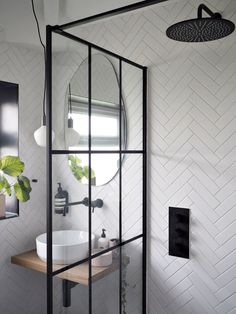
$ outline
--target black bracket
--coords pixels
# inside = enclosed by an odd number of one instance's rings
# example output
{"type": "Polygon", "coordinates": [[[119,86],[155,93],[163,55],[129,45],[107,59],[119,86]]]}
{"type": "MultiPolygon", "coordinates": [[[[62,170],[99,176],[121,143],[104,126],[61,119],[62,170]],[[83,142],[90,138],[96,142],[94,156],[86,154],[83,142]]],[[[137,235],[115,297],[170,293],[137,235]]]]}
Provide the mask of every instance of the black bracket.
{"type": "Polygon", "coordinates": [[[63,301],[63,307],[70,307],[71,305],[71,289],[75,287],[75,286],[79,284],[66,279],[63,279],[62,282],[63,301]]]}
{"type": "Polygon", "coordinates": [[[220,19],[222,18],[222,15],[220,13],[216,12],[215,13],[210,10],[205,4],[200,4],[198,8],[198,18],[201,19],[202,17],[202,11],[204,10],[211,18],[220,19]]]}

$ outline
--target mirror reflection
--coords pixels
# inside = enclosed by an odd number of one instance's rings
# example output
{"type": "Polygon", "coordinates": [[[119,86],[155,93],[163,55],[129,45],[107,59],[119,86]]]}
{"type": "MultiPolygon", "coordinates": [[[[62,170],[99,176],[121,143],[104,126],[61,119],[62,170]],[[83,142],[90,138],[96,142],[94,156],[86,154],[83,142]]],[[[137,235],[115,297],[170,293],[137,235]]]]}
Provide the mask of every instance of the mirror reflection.
{"type": "MultiPolygon", "coordinates": [[[[92,56],[92,69],[91,84],[92,88],[91,105],[91,147],[94,151],[99,150],[114,151],[119,150],[119,83],[115,67],[108,58],[100,54],[96,54],[92,56]]],[[[85,59],[74,74],[67,88],[65,103],[65,137],[67,149],[74,150],[88,150],[89,119],[88,116],[88,59],[85,59]]],[[[117,173],[119,166],[119,154],[109,153],[107,154],[92,154],[91,159],[91,165],[92,185],[99,186],[108,183],[117,173]]],[[[88,154],[71,154],[68,158],[70,168],[76,179],[82,183],[87,184],[89,172],[88,165],[88,154]]],[[[127,134],[126,133],[126,118],[124,104],[122,100],[122,113],[121,118],[122,132],[122,150],[126,147],[127,134]]]]}

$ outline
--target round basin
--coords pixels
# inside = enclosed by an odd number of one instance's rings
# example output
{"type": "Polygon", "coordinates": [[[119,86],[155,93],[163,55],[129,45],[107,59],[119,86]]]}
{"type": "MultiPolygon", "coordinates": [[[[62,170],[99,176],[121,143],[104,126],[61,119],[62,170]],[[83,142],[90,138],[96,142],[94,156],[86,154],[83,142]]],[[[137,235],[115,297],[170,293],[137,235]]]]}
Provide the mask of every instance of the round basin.
{"type": "MultiPolygon", "coordinates": [[[[52,258],[54,264],[70,264],[85,258],[88,257],[89,240],[89,236],[88,232],[84,231],[74,230],[62,230],[60,231],[53,231],[52,236],[52,258]]],[[[36,244],[37,254],[41,260],[46,262],[47,258],[47,244],[46,233],[39,235],[36,239],[36,244]]],[[[92,247],[93,249],[95,237],[92,233],[91,237],[92,241],[92,247]]]]}

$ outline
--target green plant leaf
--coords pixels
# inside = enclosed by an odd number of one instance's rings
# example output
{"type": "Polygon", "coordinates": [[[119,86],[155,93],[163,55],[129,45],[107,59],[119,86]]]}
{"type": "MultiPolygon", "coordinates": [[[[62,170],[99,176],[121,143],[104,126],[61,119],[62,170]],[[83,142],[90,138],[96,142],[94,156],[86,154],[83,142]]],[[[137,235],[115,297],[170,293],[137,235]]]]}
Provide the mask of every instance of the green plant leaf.
{"type": "MultiPolygon", "coordinates": [[[[75,177],[78,181],[81,181],[84,176],[87,180],[89,176],[89,167],[87,166],[82,167],[81,164],[82,162],[80,158],[75,155],[69,155],[68,158],[69,162],[70,161],[69,165],[71,170],[75,177]]],[[[95,178],[95,173],[93,169],[91,169],[91,178],[95,178]]]]}
{"type": "Polygon", "coordinates": [[[1,176],[0,179],[0,191],[2,191],[4,189],[5,185],[5,180],[6,180],[4,176],[1,176]]]}
{"type": "Polygon", "coordinates": [[[70,168],[72,172],[76,178],[76,179],[80,181],[83,177],[83,168],[80,166],[72,166],[71,164],[70,168]]]}
{"type": "MultiPolygon", "coordinates": [[[[88,166],[84,166],[83,168],[84,174],[84,175],[88,180],[89,178],[89,167],[88,166]]],[[[93,169],[91,169],[91,177],[92,179],[95,178],[95,173],[93,169]]]]}
{"type": "Polygon", "coordinates": [[[0,176],[0,191],[5,190],[6,193],[10,196],[11,196],[11,187],[8,181],[4,176],[0,176]]]}
{"type": "Polygon", "coordinates": [[[20,159],[19,157],[13,156],[4,156],[1,160],[0,165],[0,169],[6,174],[10,176],[15,177],[19,176],[24,170],[24,164],[20,159]]]}
{"type": "Polygon", "coordinates": [[[78,165],[81,164],[81,160],[78,156],[74,155],[70,155],[69,154],[68,159],[72,164],[78,165]]]}
{"type": "Polygon", "coordinates": [[[24,202],[28,201],[30,198],[30,193],[32,189],[31,188],[29,179],[26,177],[22,176],[18,178],[16,183],[14,185],[14,189],[16,196],[19,201],[24,202]]]}
{"type": "Polygon", "coordinates": [[[11,187],[8,181],[7,180],[6,178],[5,181],[5,187],[6,193],[9,195],[7,196],[11,196],[12,192],[11,187]]]}
{"type": "Polygon", "coordinates": [[[69,154],[68,159],[70,162],[70,168],[73,174],[78,181],[82,181],[80,180],[82,179],[84,175],[83,173],[83,169],[80,164],[81,164],[81,159],[75,155],[70,155],[69,154]]]}
{"type": "Polygon", "coordinates": [[[33,191],[32,190],[30,183],[30,181],[27,177],[23,176],[20,176],[18,180],[22,181],[26,190],[29,192],[33,191]]]}

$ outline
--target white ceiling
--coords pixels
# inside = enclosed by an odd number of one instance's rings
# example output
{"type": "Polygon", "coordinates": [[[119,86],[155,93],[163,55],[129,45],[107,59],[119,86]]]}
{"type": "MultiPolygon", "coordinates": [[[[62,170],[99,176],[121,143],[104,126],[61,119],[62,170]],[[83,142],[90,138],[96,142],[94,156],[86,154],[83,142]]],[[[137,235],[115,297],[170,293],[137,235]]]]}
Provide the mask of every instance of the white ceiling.
{"type": "MultiPolygon", "coordinates": [[[[36,13],[38,17],[43,39],[45,38],[45,25],[49,24],[53,25],[57,24],[61,24],[85,17],[102,12],[127,5],[133,3],[138,2],[138,0],[34,0],[36,13]]],[[[39,42],[35,23],[32,12],[31,4],[31,0],[0,0],[0,39],[4,39],[9,42],[31,45],[39,45],[39,42]]]]}

